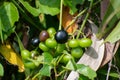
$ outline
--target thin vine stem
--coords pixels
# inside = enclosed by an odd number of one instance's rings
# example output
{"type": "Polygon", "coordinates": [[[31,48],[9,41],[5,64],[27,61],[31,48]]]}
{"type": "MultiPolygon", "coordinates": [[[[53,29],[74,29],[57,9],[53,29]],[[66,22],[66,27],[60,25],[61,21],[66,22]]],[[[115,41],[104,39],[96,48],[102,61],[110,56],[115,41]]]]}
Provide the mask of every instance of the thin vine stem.
{"type": "Polygon", "coordinates": [[[63,4],[63,0],[61,0],[60,5],[60,17],[59,26],[59,30],[63,29],[62,28],[62,16],[63,4]]]}
{"type": "Polygon", "coordinates": [[[25,79],[25,80],[29,80],[30,76],[27,76],[25,79]]]}
{"type": "Polygon", "coordinates": [[[63,53],[58,60],[56,64],[57,66],[65,54],[63,53]]]}
{"type": "Polygon", "coordinates": [[[77,20],[79,16],[80,16],[84,13],[86,12],[87,8],[83,10],[70,22],[70,24],[64,29],[66,30],[77,20]]]}
{"type": "Polygon", "coordinates": [[[59,74],[56,75],[59,76],[66,72],[66,70],[62,70],[59,74]]]}
{"type": "Polygon", "coordinates": [[[37,74],[33,76],[32,80],[33,80],[40,75],[40,72],[37,73],[37,74]]]}
{"type": "Polygon", "coordinates": [[[57,80],[57,72],[56,67],[52,68],[54,69],[55,75],[55,80],[57,80]]]}
{"type": "Polygon", "coordinates": [[[82,24],[80,29],[76,38],[78,39],[85,25],[85,23],[86,23],[88,18],[90,14],[91,9],[93,4],[93,0],[91,0],[90,6],[87,13],[85,18],[82,24]]]}

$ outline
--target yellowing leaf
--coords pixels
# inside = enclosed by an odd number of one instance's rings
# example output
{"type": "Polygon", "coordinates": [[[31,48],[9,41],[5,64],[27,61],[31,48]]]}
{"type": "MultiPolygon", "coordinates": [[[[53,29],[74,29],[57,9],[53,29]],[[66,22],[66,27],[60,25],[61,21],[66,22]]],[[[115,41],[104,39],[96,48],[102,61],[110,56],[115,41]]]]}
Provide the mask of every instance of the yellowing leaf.
{"type": "Polygon", "coordinates": [[[1,44],[0,47],[0,52],[8,62],[14,65],[17,65],[19,70],[19,72],[23,72],[24,70],[24,65],[22,61],[22,60],[18,54],[14,51],[9,42],[8,42],[4,44],[1,44]]]}

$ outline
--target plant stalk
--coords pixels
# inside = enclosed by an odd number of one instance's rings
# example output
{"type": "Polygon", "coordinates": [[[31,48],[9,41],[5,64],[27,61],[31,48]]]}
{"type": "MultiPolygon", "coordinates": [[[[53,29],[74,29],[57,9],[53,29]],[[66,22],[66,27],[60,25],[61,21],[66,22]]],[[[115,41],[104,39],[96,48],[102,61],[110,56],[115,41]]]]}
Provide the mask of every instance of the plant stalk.
{"type": "Polygon", "coordinates": [[[59,26],[59,30],[63,29],[62,28],[62,16],[63,4],[63,0],[61,0],[60,5],[60,17],[59,26]]]}
{"type": "Polygon", "coordinates": [[[57,80],[57,71],[55,66],[54,66],[55,78],[55,80],[57,80]]]}
{"type": "Polygon", "coordinates": [[[85,18],[82,24],[77,36],[76,39],[78,39],[84,27],[85,27],[85,23],[86,23],[88,18],[90,14],[91,9],[93,4],[93,0],[91,0],[90,6],[87,13],[85,18]]]}
{"type": "MultiPolygon", "coordinates": [[[[3,43],[4,42],[3,38],[2,27],[2,23],[0,26],[0,34],[1,42],[3,43]]],[[[1,24],[1,20],[0,18],[0,22],[1,24]]]]}

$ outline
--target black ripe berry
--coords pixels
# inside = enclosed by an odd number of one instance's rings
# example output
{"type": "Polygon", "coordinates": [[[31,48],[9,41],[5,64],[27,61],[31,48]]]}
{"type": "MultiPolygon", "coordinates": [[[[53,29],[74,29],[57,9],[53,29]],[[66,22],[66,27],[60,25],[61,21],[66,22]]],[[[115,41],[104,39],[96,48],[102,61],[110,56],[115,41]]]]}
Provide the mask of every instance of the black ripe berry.
{"type": "Polygon", "coordinates": [[[58,33],[55,34],[55,38],[57,42],[62,44],[63,43],[67,42],[68,38],[68,33],[64,30],[60,30],[56,32],[58,33]]]}
{"type": "Polygon", "coordinates": [[[33,39],[32,37],[31,44],[34,46],[38,46],[39,42],[40,42],[38,37],[34,37],[33,39]]]}

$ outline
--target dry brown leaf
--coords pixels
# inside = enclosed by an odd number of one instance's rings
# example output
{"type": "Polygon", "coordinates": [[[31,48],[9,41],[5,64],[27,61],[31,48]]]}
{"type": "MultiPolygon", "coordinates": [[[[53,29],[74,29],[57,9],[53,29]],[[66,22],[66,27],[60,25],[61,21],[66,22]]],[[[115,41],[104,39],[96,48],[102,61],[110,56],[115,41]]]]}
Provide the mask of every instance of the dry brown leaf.
{"type": "Polygon", "coordinates": [[[105,43],[105,50],[104,57],[102,62],[101,67],[108,63],[114,56],[119,46],[119,42],[117,42],[113,44],[109,43],[105,43]]]}

